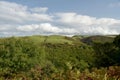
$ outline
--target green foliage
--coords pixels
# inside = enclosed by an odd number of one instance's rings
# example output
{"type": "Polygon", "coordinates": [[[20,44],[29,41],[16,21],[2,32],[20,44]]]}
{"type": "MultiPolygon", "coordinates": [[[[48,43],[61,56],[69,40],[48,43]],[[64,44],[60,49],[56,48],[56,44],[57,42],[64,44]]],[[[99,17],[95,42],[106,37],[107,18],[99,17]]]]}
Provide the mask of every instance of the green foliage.
{"type": "Polygon", "coordinates": [[[63,36],[53,35],[51,36],[39,36],[23,37],[19,37],[1,38],[0,41],[0,79],[3,80],[9,80],[7,79],[14,80],[41,80],[99,80],[107,78],[109,80],[114,79],[112,80],[120,78],[119,77],[118,73],[119,75],[120,55],[120,48],[118,44],[119,44],[119,36],[116,37],[112,44],[113,37],[111,38],[99,37],[99,38],[95,36],[95,38],[92,37],[91,45],[86,44],[86,43],[87,42],[83,43],[86,38],[88,38],[88,36],[77,36],[69,37],[63,36]],[[114,76],[111,71],[111,69],[115,72],[114,76]],[[105,42],[101,42],[104,40],[105,38],[105,42]],[[117,65],[114,68],[113,65],[117,65]],[[107,67],[112,66],[111,68],[107,67]],[[81,42],[81,38],[82,40],[83,42],[81,42]]]}
{"type": "Polygon", "coordinates": [[[4,43],[0,45],[2,48],[0,48],[0,65],[1,63],[0,67],[3,72],[3,70],[7,70],[6,72],[14,73],[18,73],[23,71],[27,71],[32,67],[35,65],[36,65],[37,61],[40,60],[36,57],[39,56],[39,52],[38,52],[36,47],[35,46],[32,41],[28,41],[27,39],[23,40],[25,39],[19,39],[12,37],[14,38],[10,38],[5,41],[2,42],[4,43]],[[38,60],[36,60],[37,58],[38,60]]]}
{"type": "Polygon", "coordinates": [[[119,35],[117,36],[116,36],[113,42],[115,45],[116,46],[120,48],[120,35],[119,35]]]}

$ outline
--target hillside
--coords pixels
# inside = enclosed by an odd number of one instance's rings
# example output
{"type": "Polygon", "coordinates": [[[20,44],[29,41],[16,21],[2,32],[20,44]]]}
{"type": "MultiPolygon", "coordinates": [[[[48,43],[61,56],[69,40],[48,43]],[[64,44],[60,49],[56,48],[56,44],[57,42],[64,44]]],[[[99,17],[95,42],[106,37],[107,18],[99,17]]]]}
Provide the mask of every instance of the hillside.
{"type": "Polygon", "coordinates": [[[116,79],[115,75],[118,78],[120,75],[118,75],[119,73],[120,57],[120,53],[119,55],[120,48],[116,46],[119,40],[119,36],[115,38],[110,36],[79,36],[79,35],[71,37],[70,37],[58,35],[42,36],[38,35],[35,36],[15,37],[5,38],[1,38],[0,41],[0,65],[1,63],[0,67],[0,79],[3,80],[8,80],[8,79],[12,80],[16,80],[21,79],[26,80],[90,80],[86,78],[89,78],[93,80],[99,80],[104,79],[106,73],[108,73],[112,68],[112,70],[117,73],[114,75],[110,73],[108,74],[113,75],[109,77],[107,78],[110,79],[116,79]],[[91,44],[93,45],[88,45],[91,44]]]}
{"type": "Polygon", "coordinates": [[[113,42],[114,38],[114,36],[110,37],[112,36],[89,36],[81,39],[82,42],[87,44],[98,43],[104,43],[109,42],[107,43],[113,42]]]}
{"type": "Polygon", "coordinates": [[[101,35],[91,36],[84,35],[82,36],[78,35],[71,37],[63,36],[59,35],[55,35],[45,36],[34,35],[34,36],[20,37],[21,38],[27,38],[36,42],[37,44],[37,42],[40,43],[45,43],[58,44],[62,44],[66,43],[71,44],[77,43],[82,44],[86,43],[87,44],[95,42],[101,43],[112,42],[114,39],[115,35],[111,36],[113,35],[99,36],[101,35]]]}

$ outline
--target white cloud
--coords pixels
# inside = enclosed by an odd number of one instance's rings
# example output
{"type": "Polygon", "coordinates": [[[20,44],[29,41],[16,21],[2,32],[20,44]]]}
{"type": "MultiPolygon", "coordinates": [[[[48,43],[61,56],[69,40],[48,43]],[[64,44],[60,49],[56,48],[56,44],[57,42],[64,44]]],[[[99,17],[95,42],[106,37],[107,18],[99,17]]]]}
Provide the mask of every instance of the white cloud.
{"type": "Polygon", "coordinates": [[[43,23],[42,25],[41,23],[39,29],[44,31],[47,32],[57,33],[61,32],[61,29],[55,26],[50,25],[52,24],[47,23],[43,23]]]}
{"type": "Polygon", "coordinates": [[[16,28],[18,31],[27,32],[25,31],[29,32],[36,31],[36,32],[45,33],[52,33],[63,34],[61,33],[67,34],[65,33],[69,34],[73,34],[76,33],[76,30],[75,30],[71,28],[62,28],[55,26],[54,26],[49,23],[43,23],[41,24],[37,25],[39,24],[26,25],[20,26],[17,28],[16,28]]]}
{"type": "Polygon", "coordinates": [[[62,23],[63,24],[64,24],[72,28],[74,28],[74,29],[79,31],[79,34],[119,34],[120,30],[120,28],[116,26],[120,26],[120,20],[118,20],[111,18],[100,18],[92,17],[84,15],[82,15],[74,13],[57,13],[56,15],[58,16],[58,20],[57,21],[62,23]]]}
{"type": "Polygon", "coordinates": [[[92,25],[96,18],[87,16],[85,15],[79,15],[75,13],[57,13],[58,18],[59,17],[58,21],[68,24],[69,24],[72,25],[70,24],[77,25],[92,25]]]}
{"type": "Polygon", "coordinates": [[[46,7],[34,7],[36,8],[32,8],[31,11],[34,12],[40,13],[44,13],[49,9],[46,7]]]}
{"type": "Polygon", "coordinates": [[[47,12],[48,8],[46,7],[38,7],[30,8],[27,6],[15,3],[4,1],[0,1],[0,36],[5,36],[22,35],[27,35],[44,34],[59,34],[66,35],[83,34],[119,34],[120,32],[120,20],[119,20],[112,18],[104,18],[106,17],[101,18],[91,17],[92,16],[78,14],[74,12],[70,13],[68,12],[64,13],[64,12],[52,14],[50,16],[47,12]]]}
{"type": "MultiPolygon", "coordinates": [[[[0,1],[0,22],[3,23],[13,23],[11,24],[15,23],[13,24],[18,23],[24,23],[32,21],[39,21],[37,22],[44,21],[51,21],[52,20],[52,16],[49,15],[44,13],[37,13],[33,11],[32,13],[31,11],[29,10],[33,8],[29,8],[26,6],[14,3],[4,1],[0,1]]],[[[43,11],[47,10],[47,8],[41,8],[38,10],[42,9],[40,10],[43,11]]],[[[36,9],[38,8],[34,8],[34,10],[36,9]]]]}
{"type": "Polygon", "coordinates": [[[98,19],[95,19],[97,20],[93,23],[95,24],[102,25],[106,25],[106,26],[110,25],[119,24],[120,22],[120,20],[116,20],[111,18],[102,18],[98,19]]]}
{"type": "Polygon", "coordinates": [[[103,34],[101,35],[110,34],[118,34],[118,32],[114,30],[110,29],[106,27],[99,26],[97,27],[88,27],[86,30],[86,28],[83,30],[85,34],[103,34]]]}

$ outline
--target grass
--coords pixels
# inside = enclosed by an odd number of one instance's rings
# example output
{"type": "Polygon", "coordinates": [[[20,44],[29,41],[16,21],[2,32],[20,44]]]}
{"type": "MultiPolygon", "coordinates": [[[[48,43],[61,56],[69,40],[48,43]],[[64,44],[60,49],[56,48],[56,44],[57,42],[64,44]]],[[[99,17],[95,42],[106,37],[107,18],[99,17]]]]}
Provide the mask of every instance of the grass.
{"type": "Polygon", "coordinates": [[[84,36],[80,35],[76,35],[72,37],[70,37],[59,35],[53,35],[47,36],[35,35],[33,36],[19,37],[14,37],[17,38],[22,38],[30,40],[37,44],[45,43],[58,44],[65,44],[63,43],[72,44],[80,44],[84,45],[88,43],[95,42],[105,43],[106,42],[111,42],[115,39],[114,38],[113,36],[106,36],[108,35],[104,36],[86,36],[82,35],[84,36]]]}
{"type": "Polygon", "coordinates": [[[65,38],[65,36],[51,35],[53,36],[48,36],[47,40],[45,41],[48,43],[54,43],[52,44],[59,43],[64,44],[65,43],[72,44],[73,41],[71,40],[67,40],[69,39],[65,38]]]}

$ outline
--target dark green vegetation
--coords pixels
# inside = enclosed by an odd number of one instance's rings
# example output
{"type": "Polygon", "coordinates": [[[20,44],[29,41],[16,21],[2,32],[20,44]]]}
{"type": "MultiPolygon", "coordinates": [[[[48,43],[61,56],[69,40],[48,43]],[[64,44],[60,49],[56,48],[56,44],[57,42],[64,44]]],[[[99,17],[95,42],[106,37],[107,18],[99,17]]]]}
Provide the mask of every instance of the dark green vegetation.
{"type": "Polygon", "coordinates": [[[53,36],[39,36],[23,37],[19,37],[1,38],[0,41],[0,80],[116,80],[120,79],[120,34],[116,37],[112,36],[81,36],[77,35],[72,37],[61,36],[55,35],[51,35],[53,36]]]}

